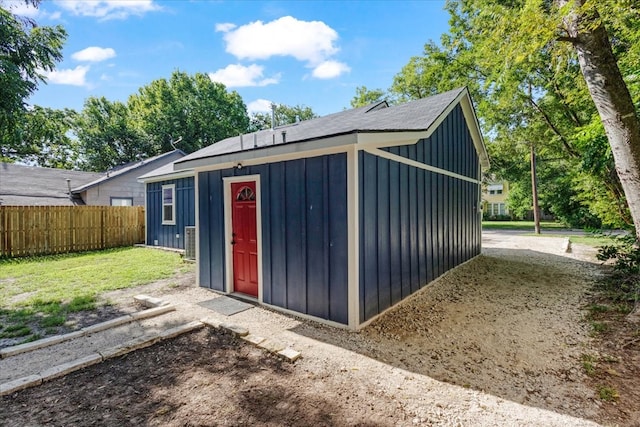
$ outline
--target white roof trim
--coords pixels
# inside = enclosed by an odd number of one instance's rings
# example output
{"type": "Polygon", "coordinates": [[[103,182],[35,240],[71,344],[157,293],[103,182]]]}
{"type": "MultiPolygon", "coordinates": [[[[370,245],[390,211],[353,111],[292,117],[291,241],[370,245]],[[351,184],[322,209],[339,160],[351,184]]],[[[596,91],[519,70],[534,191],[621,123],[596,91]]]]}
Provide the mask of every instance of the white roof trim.
{"type": "Polygon", "coordinates": [[[220,165],[233,165],[250,161],[254,164],[271,162],[267,159],[281,156],[285,156],[290,159],[312,157],[320,150],[337,147],[345,147],[356,144],[357,150],[414,144],[422,139],[426,139],[437,129],[456,106],[460,104],[475,148],[479,158],[482,169],[487,170],[490,165],[486,149],[468,90],[465,88],[442,112],[426,130],[418,131],[356,132],[319,139],[260,147],[255,149],[215,155],[184,161],[177,160],[174,164],[174,171],[193,169],[220,169],[220,165]]]}
{"type": "Polygon", "coordinates": [[[485,143],[480,130],[480,126],[472,104],[468,89],[465,89],[461,94],[462,98],[460,102],[475,148],[479,156],[480,162],[482,169],[487,170],[490,168],[490,163],[485,143]]]}
{"type": "Polygon", "coordinates": [[[273,145],[250,150],[218,155],[210,157],[196,159],[174,164],[174,170],[180,170],[205,167],[219,164],[228,163],[234,164],[277,156],[295,154],[294,158],[301,158],[310,157],[314,151],[330,148],[354,144],[358,141],[356,134],[346,134],[317,140],[307,141],[296,143],[273,145]]]}
{"type": "Polygon", "coordinates": [[[148,177],[144,178],[139,177],[137,180],[138,182],[143,183],[159,182],[161,181],[177,179],[196,176],[194,170],[190,169],[188,170],[172,172],[166,174],[148,177]]]}

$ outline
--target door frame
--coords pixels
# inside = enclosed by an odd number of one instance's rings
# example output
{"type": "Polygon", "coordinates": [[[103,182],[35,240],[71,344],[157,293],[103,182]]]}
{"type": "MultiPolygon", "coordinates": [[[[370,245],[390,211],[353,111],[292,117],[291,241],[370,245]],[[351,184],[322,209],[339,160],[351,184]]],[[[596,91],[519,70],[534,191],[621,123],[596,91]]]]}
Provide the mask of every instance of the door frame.
{"type": "MultiPolygon", "coordinates": [[[[241,182],[255,182],[256,208],[257,251],[258,289],[258,301],[263,302],[263,294],[262,247],[262,232],[261,209],[261,198],[260,175],[247,175],[243,176],[223,177],[224,217],[225,266],[225,293],[234,293],[233,282],[233,248],[231,243],[232,239],[232,197],[231,184],[241,182]]],[[[246,294],[247,299],[255,299],[246,294]]],[[[243,293],[238,295],[245,296],[243,293]]]]}

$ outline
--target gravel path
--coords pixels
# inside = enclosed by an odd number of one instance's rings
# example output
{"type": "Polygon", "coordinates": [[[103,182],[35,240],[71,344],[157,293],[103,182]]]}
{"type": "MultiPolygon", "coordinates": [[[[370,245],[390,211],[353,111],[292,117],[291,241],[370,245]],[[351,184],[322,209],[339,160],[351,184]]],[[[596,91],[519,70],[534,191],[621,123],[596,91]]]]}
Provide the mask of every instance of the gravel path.
{"type": "MultiPolygon", "coordinates": [[[[193,275],[185,275],[179,283],[167,287],[167,283],[110,294],[111,302],[127,307],[133,294],[146,293],[161,297],[176,306],[181,322],[207,317],[245,327],[255,334],[277,341],[302,353],[303,357],[294,366],[290,384],[306,383],[321,391],[324,400],[340,403],[351,397],[361,412],[363,405],[386,410],[394,416],[380,420],[379,425],[580,426],[596,425],[599,402],[586,384],[579,357],[590,350],[590,340],[581,309],[592,282],[600,273],[590,248],[574,246],[572,254],[564,254],[561,239],[512,236],[490,233],[485,235],[483,255],[448,273],[384,315],[359,333],[334,328],[289,316],[258,306],[227,318],[200,306],[198,302],[218,297],[215,293],[194,286],[193,275]]],[[[352,425],[369,418],[344,419],[344,424],[352,425]]],[[[200,391],[194,399],[207,399],[200,391]]]]}

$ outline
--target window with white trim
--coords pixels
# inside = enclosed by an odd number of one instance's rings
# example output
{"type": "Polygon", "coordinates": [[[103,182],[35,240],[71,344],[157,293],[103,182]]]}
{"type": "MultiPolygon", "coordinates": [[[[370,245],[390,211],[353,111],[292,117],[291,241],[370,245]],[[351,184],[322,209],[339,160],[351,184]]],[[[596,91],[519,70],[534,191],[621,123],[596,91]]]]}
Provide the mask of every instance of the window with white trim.
{"type": "Polygon", "coordinates": [[[505,203],[488,203],[488,214],[491,216],[500,216],[507,215],[508,213],[505,203]]]}
{"type": "Polygon", "coordinates": [[[171,184],[167,185],[162,185],[162,225],[175,225],[175,184],[171,184]]]}
{"type": "Polygon", "coordinates": [[[492,195],[499,194],[503,194],[503,188],[504,190],[503,184],[491,184],[493,185],[488,185],[487,190],[488,188],[488,193],[492,195]]]}

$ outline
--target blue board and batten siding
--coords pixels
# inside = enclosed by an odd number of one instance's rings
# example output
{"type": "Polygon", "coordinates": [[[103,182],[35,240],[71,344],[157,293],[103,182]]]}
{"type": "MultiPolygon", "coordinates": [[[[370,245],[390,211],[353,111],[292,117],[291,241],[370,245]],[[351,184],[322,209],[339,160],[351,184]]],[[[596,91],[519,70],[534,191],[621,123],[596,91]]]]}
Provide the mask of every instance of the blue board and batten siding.
{"type": "Polygon", "coordinates": [[[348,324],[347,162],[345,153],[266,164],[198,173],[199,193],[200,285],[220,291],[225,291],[225,268],[224,189],[223,177],[259,175],[262,234],[262,299],[264,303],[343,324],[348,324]]]}
{"type": "MultiPolygon", "coordinates": [[[[360,323],[365,322],[408,296],[447,271],[479,254],[481,249],[480,218],[478,211],[479,184],[429,171],[364,152],[359,152],[360,220],[360,279],[359,283],[360,323]]],[[[421,140],[416,144],[384,148],[387,152],[474,179],[478,179],[480,166],[477,153],[468,130],[461,107],[457,106],[429,138],[421,140]]]]}
{"type": "Polygon", "coordinates": [[[184,249],[185,226],[195,226],[195,200],[194,177],[183,178],[149,183],[146,184],[146,214],[147,218],[146,229],[146,239],[147,245],[154,245],[173,248],[184,249]],[[162,225],[162,214],[163,210],[162,201],[162,185],[175,184],[175,225],[162,225]]]}

